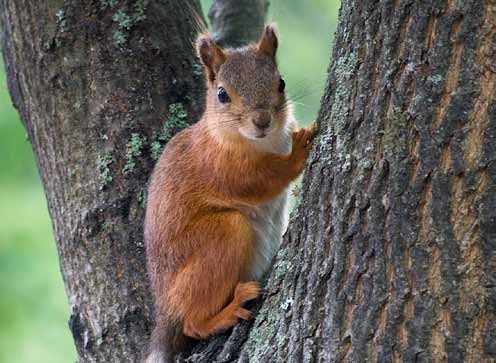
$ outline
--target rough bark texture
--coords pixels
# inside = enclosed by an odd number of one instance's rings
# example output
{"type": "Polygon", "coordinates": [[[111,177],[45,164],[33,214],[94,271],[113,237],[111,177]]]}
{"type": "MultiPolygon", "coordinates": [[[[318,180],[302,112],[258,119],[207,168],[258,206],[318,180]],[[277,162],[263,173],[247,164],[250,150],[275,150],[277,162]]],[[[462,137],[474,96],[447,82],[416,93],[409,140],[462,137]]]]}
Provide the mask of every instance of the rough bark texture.
{"type": "Polygon", "coordinates": [[[216,43],[223,47],[240,47],[252,42],[257,41],[260,37],[264,28],[265,19],[269,4],[267,0],[216,0],[212,5],[208,14],[212,24],[212,31],[213,37],[216,43]]]}
{"type": "Polygon", "coordinates": [[[496,1],[362,1],[343,0],[328,82],[319,118],[320,130],[303,184],[302,198],[268,282],[264,301],[254,323],[238,325],[233,332],[202,345],[188,362],[496,362],[496,165],[494,161],[496,136],[496,1]]]}
{"type": "Polygon", "coordinates": [[[202,75],[191,44],[195,36],[196,19],[190,11],[199,5],[193,0],[184,7],[178,7],[175,1],[119,1],[1,0],[0,4],[2,29],[2,46],[12,99],[21,116],[34,150],[47,198],[60,258],[61,268],[71,309],[70,325],[80,362],[138,362],[141,351],[146,344],[151,326],[151,300],[145,268],[142,226],[146,185],[153,162],[151,147],[157,148],[186,121],[195,121],[203,101],[202,75]],[[187,118],[181,117],[182,108],[189,113],[187,118]]]}
{"type": "MultiPolygon", "coordinates": [[[[171,0],[156,2],[144,0],[130,1],[102,0],[98,1],[44,0],[0,0],[1,43],[11,96],[26,129],[35,154],[45,190],[58,248],[62,272],[71,309],[69,325],[74,337],[79,362],[138,362],[147,344],[151,327],[151,300],[145,268],[142,230],[146,185],[152,167],[163,145],[175,132],[197,119],[203,107],[203,75],[191,44],[201,26],[201,12],[197,0],[188,0],[181,6],[171,0]]],[[[248,31],[246,40],[253,40],[263,26],[264,12],[259,12],[260,19],[254,19],[255,32],[248,31]]],[[[229,9],[236,13],[236,3],[232,2],[229,9]]],[[[216,23],[222,21],[222,14],[215,18],[216,23]]],[[[233,26],[222,34],[239,29],[233,26]]]]}

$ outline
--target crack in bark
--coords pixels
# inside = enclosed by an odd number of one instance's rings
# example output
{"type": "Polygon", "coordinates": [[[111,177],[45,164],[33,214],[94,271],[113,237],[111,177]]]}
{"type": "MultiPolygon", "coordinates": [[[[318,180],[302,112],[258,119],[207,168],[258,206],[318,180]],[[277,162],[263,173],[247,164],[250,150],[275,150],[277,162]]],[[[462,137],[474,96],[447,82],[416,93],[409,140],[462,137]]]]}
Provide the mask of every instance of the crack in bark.
{"type": "Polygon", "coordinates": [[[445,114],[449,105],[450,105],[454,90],[457,85],[460,63],[464,44],[457,40],[458,34],[461,28],[463,18],[460,18],[452,24],[451,39],[455,43],[452,49],[452,57],[450,62],[450,66],[447,73],[445,83],[445,88],[437,109],[435,113],[433,127],[435,129],[439,129],[444,119],[445,114]]]}

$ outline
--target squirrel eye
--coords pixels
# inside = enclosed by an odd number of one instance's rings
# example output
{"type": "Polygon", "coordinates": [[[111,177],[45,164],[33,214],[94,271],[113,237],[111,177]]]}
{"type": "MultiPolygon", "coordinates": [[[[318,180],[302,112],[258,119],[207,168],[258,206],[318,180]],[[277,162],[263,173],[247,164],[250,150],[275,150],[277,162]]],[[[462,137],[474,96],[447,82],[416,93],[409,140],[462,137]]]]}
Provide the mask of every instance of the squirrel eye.
{"type": "Polygon", "coordinates": [[[219,87],[217,91],[217,95],[220,103],[226,103],[230,101],[230,99],[226,91],[223,87],[219,87]]]}
{"type": "Polygon", "coordinates": [[[284,79],[282,78],[281,77],[279,83],[279,87],[278,89],[280,93],[283,93],[285,89],[286,84],[285,83],[284,79]]]}

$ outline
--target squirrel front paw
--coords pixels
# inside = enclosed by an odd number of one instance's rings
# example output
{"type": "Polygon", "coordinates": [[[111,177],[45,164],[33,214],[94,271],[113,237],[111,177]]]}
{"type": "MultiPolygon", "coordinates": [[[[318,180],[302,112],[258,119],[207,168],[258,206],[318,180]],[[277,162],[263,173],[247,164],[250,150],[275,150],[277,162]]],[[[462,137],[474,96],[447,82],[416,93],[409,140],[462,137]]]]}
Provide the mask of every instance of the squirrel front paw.
{"type": "Polygon", "coordinates": [[[292,133],[292,158],[294,159],[296,168],[299,172],[303,171],[305,164],[307,158],[311,149],[312,143],[317,131],[317,126],[314,120],[314,122],[308,126],[300,129],[292,133]]]}

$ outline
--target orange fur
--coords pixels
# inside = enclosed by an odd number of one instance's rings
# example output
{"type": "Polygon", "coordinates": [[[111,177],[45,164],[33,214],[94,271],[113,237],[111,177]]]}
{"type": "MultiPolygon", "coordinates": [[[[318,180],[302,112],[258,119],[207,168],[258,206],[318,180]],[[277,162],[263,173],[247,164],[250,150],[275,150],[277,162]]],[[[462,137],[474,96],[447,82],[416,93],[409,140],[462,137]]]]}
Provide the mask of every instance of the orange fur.
{"type": "MultiPolygon", "coordinates": [[[[165,330],[181,331],[186,336],[202,339],[231,327],[240,319],[248,319],[251,313],[242,306],[245,302],[256,298],[261,291],[257,281],[248,281],[254,253],[254,233],[249,215],[251,210],[280,194],[303,170],[315,131],[314,126],[291,132],[292,149],[289,153],[274,153],[258,146],[257,142],[246,138],[237,131],[241,127],[252,127],[247,115],[257,109],[248,105],[248,91],[234,86],[224,72],[221,62],[230,62],[236,51],[223,52],[202,35],[199,45],[208,76],[207,109],[199,122],[177,134],[166,146],[154,170],[149,187],[145,229],[148,268],[155,297],[156,315],[156,327],[152,337],[152,349],[159,349],[157,345],[170,344],[174,334],[165,330]],[[220,83],[231,90],[232,99],[230,105],[217,105],[215,92],[220,83]],[[224,116],[236,108],[239,120],[226,123],[224,116]]],[[[272,110],[286,100],[277,90],[277,82],[267,82],[266,98],[270,101],[263,107],[272,110]]],[[[255,46],[244,50],[246,59],[267,62],[267,72],[278,71],[271,57],[263,55],[255,46]]],[[[289,117],[287,109],[273,114],[273,132],[281,132],[289,117]]],[[[252,90],[251,99],[258,103],[258,90],[252,90]]],[[[262,39],[265,53],[270,45],[262,39]]],[[[275,36],[273,31],[266,31],[271,37],[275,36]]],[[[279,77],[277,72],[272,77],[279,77]]]]}

